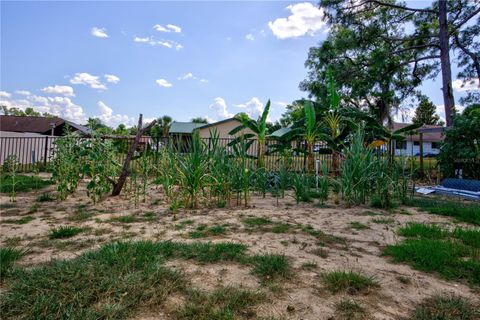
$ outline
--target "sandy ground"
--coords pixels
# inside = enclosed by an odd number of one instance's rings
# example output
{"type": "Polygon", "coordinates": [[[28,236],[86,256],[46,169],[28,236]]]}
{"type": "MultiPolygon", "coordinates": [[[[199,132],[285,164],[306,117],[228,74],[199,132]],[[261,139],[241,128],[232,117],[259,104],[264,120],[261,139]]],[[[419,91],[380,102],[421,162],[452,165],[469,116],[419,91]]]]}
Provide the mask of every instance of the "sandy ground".
{"type": "MultiPolygon", "coordinates": [[[[402,240],[394,231],[409,221],[437,223],[447,226],[459,225],[449,218],[422,213],[412,208],[398,208],[391,212],[365,207],[347,208],[330,204],[325,209],[310,203],[297,205],[291,197],[280,199],[278,205],[275,198],[252,196],[250,208],[234,207],[222,209],[205,209],[193,211],[180,211],[174,221],[159,187],[152,187],[146,200],[135,207],[134,202],[121,197],[109,198],[94,206],[87,197],[84,188],[63,202],[40,202],[35,213],[28,212],[40,193],[55,190],[53,186],[38,192],[19,194],[15,203],[10,203],[7,195],[0,196],[1,205],[0,238],[2,246],[11,245],[28,249],[28,254],[18,262],[27,267],[41,264],[53,259],[70,259],[84,251],[115,240],[154,240],[236,242],[248,245],[250,253],[268,253],[285,254],[294,269],[292,278],[273,287],[265,287],[250,272],[250,268],[235,263],[203,265],[189,261],[176,260],[167,262],[169,266],[183,270],[190,278],[194,286],[209,291],[219,286],[232,285],[268,292],[268,300],[255,308],[257,316],[290,319],[334,319],[335,303],[346,297],[361,303],[367,310],[367,319],[396,319],[408,315],[418,302],[436,293],[452,293],[470,298],[479,303],[480,290],[459,282],[446,281],[435,275],[415,270],[406,265],[391,263],[389,258],[381,255],[383,247],[402,240]],[[354,270],[376,278],[381,286],[363,294],[348,293],[330,294],[322,283],[321,273],[334,270],[354,270]],[[272,233],[245,226],[243,219],[250,217],[266,217],[276,222],[294,225],[287,233],[272,233]],[[227,225],[227,232],[221,235],[191,240],[187,234],[201,224],[211,226],[217,224],[227,225]],[[63,240],[49,240],[48,235],[50,229],[60,225],[79,226],[87,229],[75,237],[63,240]],[[318,239],[301,230],[306,225],[346,240],[329,243],[322,247],[318,246],[318,239]],[[134,215],[139,221],[131,223],[124,223],[110,219],[128,215],[134,215]],[[28,215],[34,219],[24,225],[10,222],[28,215]],[[369,229],[355,230],[351,225],[352,220],[367,225],[369,229]],[[154,212],[154,218],[147,219],[142,215],[154,212]],[[306,268],[305,263],[317,263],[314,267],[306,268]],[[79,213],[84,215],[85,220],[78,220],[79,213]]],[[[166,306],[166,310],[140,312],[134,319],[168,319],[168,309],[178,307],[174,297],[166,306]]]]}

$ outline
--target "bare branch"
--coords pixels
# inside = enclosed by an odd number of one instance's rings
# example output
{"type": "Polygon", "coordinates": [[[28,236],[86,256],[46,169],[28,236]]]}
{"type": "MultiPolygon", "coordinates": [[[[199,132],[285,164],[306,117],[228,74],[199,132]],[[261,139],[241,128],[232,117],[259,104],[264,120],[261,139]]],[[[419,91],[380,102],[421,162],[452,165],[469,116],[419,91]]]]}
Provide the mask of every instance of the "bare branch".
{"type": "Polygon", "coordinates": [[[399,67],[410,64],[410,63],[414,63],[426,60],[437,59],[441,58],[440,57],[440,55],[429,55],[431,56],[426,56],[418,58],[416,58],[412,60],[404,62],[398,65],[399,67]]]}

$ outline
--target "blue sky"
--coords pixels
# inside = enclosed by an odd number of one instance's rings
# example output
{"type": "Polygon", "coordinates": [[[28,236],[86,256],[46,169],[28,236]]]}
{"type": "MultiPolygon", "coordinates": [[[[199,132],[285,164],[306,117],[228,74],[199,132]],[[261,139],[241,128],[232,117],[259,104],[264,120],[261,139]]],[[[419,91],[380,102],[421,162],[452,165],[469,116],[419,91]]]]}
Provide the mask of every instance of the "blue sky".
{"type": "MultiPolygon", "coordinates": [[[[279,118],[286,104],[307,95],[298,89],[299,82],[304,79],[307,71],[304,66],[309,47],[316,45],[326,38],[328,31],[314,2],[253,1],[249,2],[9,2],[1,1],[1,99],[3,104],[22,107],[33,106],[38,110],[51,112],[80,123],[94,115],[113,127],[121,123],[134,124],[139,112],[147,118],[155,118],[167,114],[180,121],[187,121],[193,117],[202,116],[214,121],[245,111],[255,117],[262,109],[267,99],[272,99],[271,121],[279,118]]],[[[423,89],[437,105],[442,105],[441,81],[425,83],[423,89]]]]}

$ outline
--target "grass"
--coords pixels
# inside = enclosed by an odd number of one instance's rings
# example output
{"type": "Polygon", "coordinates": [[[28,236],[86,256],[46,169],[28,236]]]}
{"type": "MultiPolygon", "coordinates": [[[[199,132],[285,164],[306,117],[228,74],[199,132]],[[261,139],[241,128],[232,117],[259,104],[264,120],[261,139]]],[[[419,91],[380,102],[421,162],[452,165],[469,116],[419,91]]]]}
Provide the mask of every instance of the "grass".
{"type": "Polygon", "coordinates": [[[248,217],[243,219],[243,223],[247,226],[251,227],[255,227],[264,226],[272,223],[272,221],[270,219],[262,217],[248,217]]]}
{"type": "Polygon", "coordinates": [[[396,221],[392,218],[380,218],[378,219],[372,219],[371,222],[379,224],[383,224],[390,225],[394,223],[396,221]]]}
{"type": "MultiPolygon", "coordinates": [[[[53,184],[53,182],[49,180],[44,180],[40,178],[35,176],[21,175],[16,175],[15,180],[15,191],[18,192],[29,192],[29,191],[41,189],[49,185],[53,184]]],[[[0,193],[10,193],[12,190],[13,179],[11,175],[6,174],[2,174],[0,177],[0,193]]]]}
{"type": "Polygon", "coordinates": [[[252,273],[258,276],[265,281],[271,281],[280,278],[287,278],[290,274],[290,267],[288,261],[285,256],[281,255],[271,254],[265,255],[256,255],[251,258],[251,262],[253,265],[252,273]]]}
{"type": "Polygon", "coordinates": [[[36,202],[48,202],[53,201],[56,199],[50,193],[46,192],[47,193],[43,193],[38,196],[37,195],[36,202]]]}
{"type": "Polygon", "coordinates": [[[203,238],[212,236],[216,236],[227,233],[227,226],[229,225],[216,225],[209,227],[205,225],[200,225],[198,226],[197,226],[196,230],[189,232],[188,234],[190,238],[203,238]]]}
{"type": "Polygon", "coordinates": [[[428,272],[436,272],[448,280],[465,280],[471,284],[480,285],[480,265],[479,258],[480,254],[479,250],[480,246],[480,231],[476,230],[464,229],[458,228],[452,231],[433,225],[427,225],[416,223],[410,223],[399,230],[399,234],[408,238],[400,243],[386,247],[383,254],[393,257],[394,262],[405,262],[411,265],[416,269],[428,272]]]}
{"type": "Polygon", "coordinates": [[[268,255],[260,256],[246,256],[246,245],[233,243],[186,243],[141,241],[114,243],[106,245],[97,250],[86,252],[72,260],[53,261],[44,265],[21,270],[14,274],[0,302],[0,314],[6,318],[41,319],[122,319],[131,318],[132,314],[140,308],[160,307],[168,297],[177,294],[181,296],[186,303],[172,314],[177,319],[236,319],[254,316],[253,311],[249,311],[249,307],[263,300],[263,295],[255,292],[230,288],[221,288],[209,294],[191,288],[183,275],[164,266],[164,262],[169,259],[186,259],[207,263],[226,261],[233,261],[252,266],[252,272],[262,278],[286,275],[289,269],[287,261],[283,256],[268,255]]]}
{"type": "Polygon", "coordinates": [[[61,226],[56,228],[55,228],[50,231],[49,236],[50,239],[61,239],[73,237],[83,231],[83,229],[82,228],[66,226],[61,226]]]}
{"type": "Polygon", "coordinates": [[[451,295],[436,295],[426,299],[418,305],[410,319],[415,320],[430,320],[434,319],[443,320],[474,320],[480,318],[480,309],[475,307],[468,299],[462,297],[451,295]]]}
{"type": "Polygon", "coordinates": [[[411,206],[416,207],[423,211],[433,214],[448,216],[454,217],[456,220],[469,223],[476,225],[480,225],[480,205],[471,203],[466,203],[450,201],[421,198],[412,198],[408,204],[411,206]]]}
{"type": "Polygon", "coordinates": [[[255,314],[248,308],[265,300],[265,296],[257,292],[231,287],[221,287],[209,294],[196,290],[191,290],[188,295],[185,303],[175,314],[175,319],[199,319],[197,320],[223,319],[227,320],[232,319],[241,319],[243,315],[247,315],[250,319],[255,314]]]}
{"type": "Polygon", "coordinates": [[[335,311],[336,319],[343,320],[350,320],[365,319],[365,310],[360,304],[353,300],[344,298],[335,304],[335,311]]]}
{"type": "Polygon", "coordinates": [[[7,219],[2,222],[4,223],[13,224],[17,224],[21,225],[26,224],[31,221],[35,219],[35,218],[29,215],[25,216],[24,216],[18,219],[7,219]]]}
{"type": "Polygon", "coordinates": [[[174,226],[175,231],[176,230],[181,230],[183,229],[188,225],[194,224],[194,221],[192,220],[184,220],[182,221],[181,221],[177,224],[174,226]]]}
{"type": "Polygon", "coordinates": [[[255,228],[263,232],[286,233],[290,231],[296,227],[296,226],[287,223],[270,221],[270,219],[262,217],[248,217],[243,219],[243,223],[249,228],[255,228]]]}
{"type": "Polygon", "coordinates": [[[73,214],[74,215],[69,216],[67,219],[71,221],[84,221],[89,219],[94,216],[93,212],[87,210],[85,206],[83,205],[81,205],[76,208],[73,214]]]}
{"type": "Polygon", "coordinates": [[[33,205],[29,207],[28,212],[30,214],[37,212],[39,207],[38,203],[34,203],[33,205]]]}
{"type": "Polygon", "coordinates": [[[320,230],[315,229],[310,225],[306,225],[308,226],[303,226],[301,230],[305,233],[316,238],[317,240],[316,244],[319,246],[326,246],[339,247],[339,245],[341,249],[347,249],[347,243],[345,239],[343,238],[328,234],[327,234],[320,230]]]}
{"type": "Polygon", "coordinates": [[[4,278],[7,277],[12,270],[16,261],[22,257],[25,253],[25,251],[22,251],[14,248],[8,247],[0,247],[0,282],[3,282],[4,278]]]}
{"type": "Polygon", "coordinates": [[[364,224],[357,221],[352,221],[351,223],[350,221],[350,226],[352,229],[361,230],[370,229],[370,227],[369,226],[364,224]]]}
{"type": "Polygon", "coordinates": [[[333,271],[328,273],[324,273],[322,276],[324,282],[328,290],[333,293],[337,293],[341,291],[345,291],[349,293],[353,293],[364,292],[374,287],[378,287],[378,284],[374,278],[372,277],[365,276],[357,272],[351,271],[333,271]]]}

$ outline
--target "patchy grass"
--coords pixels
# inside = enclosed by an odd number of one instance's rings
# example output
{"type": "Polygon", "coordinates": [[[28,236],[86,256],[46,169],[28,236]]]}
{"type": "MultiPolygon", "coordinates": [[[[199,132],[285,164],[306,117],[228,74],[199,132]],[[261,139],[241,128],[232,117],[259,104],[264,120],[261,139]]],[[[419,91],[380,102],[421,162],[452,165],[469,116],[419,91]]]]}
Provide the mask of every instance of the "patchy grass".
{"type": "Polygon", "coordinates": [[[250,258],[252,265],[253,263],[253,268],[252,273],[260,277],[264,281],[271,281],[280,278],[287,278],[290,274],[290,267],[288,261],[285,256],[281,255],[271,254],[264,255],[257,255],[250,258]]]}
{"type": "Polygon", "coordinates": [[[29,215],[25,216],[24,216],[18,219],[7,219],[2,222],[4,223],[13,224],[17,224],[21,225],[26,224],[31,221],[35,219],[35,218],[29,215]]]}
{"type": "Polygon", "coordinates": [[[0,282],[3,282],[4,278],[8,276],[12,270],[16,261],[22,257],[25,253],[25,251],[23,251],[10,247],[0,247],[0,282]]]}
{"type": "Polygon", "coordinates": [[[344,298],[335,304],[335,311],[336,319],[343,320],[356,320],[365,319],[365,310],[360,304],[355,301],[350,299],[344,298]]]}
{"type": "Polygon", "coordinates": [[[378,284],[374,278],[372,277],[365,276],[357,272],[351,271],[333,271],[328,273],[324,273],[322,277],[327,289],[333,293],[336,293],[341,291],[345,291],[351,294],[354,294],[360,292],[364,292],[374,287],[378,287],[378,284]]]}
{"type": "Polygon", "coordinates": [[[197,226],[196,230],[189,232],[188,234],[190,238],[203,238],[212,236],[216,236],[227,233],[227,224],[223,224],[225,225],[216,225],[209,227],[205,225],[201,225],[197,226]]]}
{"type": "Polygon", "coordinates": [[[28,213],[31,214],[32,214],[38,211],[39,206],[38,203],[34,203],[33,205],[28,208],[28,213]]]}
{"type": "Polygon", "coordinates": [[[480,234],[480,230],[469,230],[458,228],[453,231],[446,230],[434,225],[425,225],[417,223],[411,223],[399,230],[399,234],[409,238],[398,244],[389,246],[384,250],[384,254],[393,257],[394,262],[407,262],[415,268],[423,271],[432,272],[437,272],[446,279],[455,280],[465,280],[472,284],[480,285],[480,264],[479,260],[480,234]]]}
{"type": "Polygon", "coordinates": [[[448,216],[454,217],[456,220],[473,224],[480,225],[480,205],[471,203],[467,203],[433,199],[421,198],[413,198],[408,204],[411,206],[416,207],[423,211],[433,214],[448,216]]]}
{"type": "Polygon", "coordinates": [[[314,229],[311,225],[306,225],[308,226],[303,226],[301,230],[305,233],[316,238],[317,240],[316,244],[319,246],[327,246],[338,247],[342,249],[347,249],[347,243],[345,239],[343,238],[324,233],[323,231],[314,229]]]}
{"type": "Polygon", "coordinates": [[[67,220],[72,221],[84,221],[89,219],[94,216],[93,212],[87,210],[86,207],[87,206],[81,205],[76,208],[73,214],[67,217],[67,220]]]}
{"type": "Polygon", "coordinates": [[[243,222],[246,226],[251,227],[256,227],[268,225],[272,223],[272,222],[270,219],[262,217],[248,217],[243,219],[243,222]]]}
{"type": "Polygon", "coordinates": [[[302,269],[309,270],[316,269],[318,266],[316,262],[314,261],[308,261],[304,263],[301,266],[302,269]]]}
{"type": "Polygon", "coordinates": [[[83,231],[83,228],[74,227],[66,226],[61,226],[56,228],[55,228],[50,231],[49,236],[50,239],[60,239],[73,237],[83,231]]]}
{"type": "Polygon", "coordinates": [[[252,318],[255,314],[251,307],[265,300],[265,296],[257,292],[229,287],[222,287],[209,294],[196,290],[192,290],[188,293],[185,304],[175,314],[175,319],[197,319],[202,320],[219,319],[235,319],[252,318]]]}
{"type": "Polygon", "coordinates": [[[233,243],[185,243],[140,241],[142,242],[124,242],[108,244],[97,250],[84,253],[72,260],[53,261],[45,265],[17,271],[13,276],[8,288],[2,295],[0,306],[0,312],[4,318],[49,319],[57,318],[82,319],[129,319],[138,308],[160,307],[169,295],[178,294],[185,298],[185,304],[174,313],[176,319],[236,319],[255,316],[249,310],[250,306],[262,301],[263,295],[255,292],[230,288],[221,288],[210,294],[191,289],[182,274],[166,267],[162,264],[169,259],[190,259],[205,263],[228,261],[235,261],[252,266],[252,272],[263,278],[288,275],[289,265],[283,256],[268,255],[262,256],[246,256],[246,245],[233,243]]]}
{"type": "MultiPolygon", "coordinates": [[[[15,180],[15,191],[18,192],[29,192],[29,191],[41,189],[49,185],[53,184],[53,181],[49,180],[44,180],[40,178],[35,176],[21,175],[16,175],[15,180]]],[[[0,175],[0,193],[10,193],[12,190],[13,180],[12,176],[7,174],[2,174],[4,175],[0,175]]]]}
{"type": "Polygon", "coordinates": [[[445,320],[474,320],[480,318],[480,309],[474,307],[473,303],[467,299],[462,297],[451,295],[435,295],[435,296],[428,298],[418,305],[410,319],[415,320],[430,320],[434,319],[445,320]]]}
{"type": "Polygon", "coordinates": [[[364,224],[357,221],[352,221],[351,223],[350,221],[350,226],[352,229],[361,230],[370,229],[370,227],[369,226],[364,224]]]}
{"type": "Polygon", "coordinates": [[[191,225],[195,223],[194,222],[193,220],[184,220],[182,221],[181,221],[177,224],[174,226],[175,231],[176,230],[180,230],[184,229],[187,225],[191,225]]]}
{"type": "Polygon", "coordinates": [[[38,196],[37,197],[35,201],[38,202],[50,202],[55,200],[55,197],[50,194],[51,193],[46,192],[44,193],[43,193],[38,196]]]}
{"type": "Polygon", "coordinates": [[[395,223],[395,220],[392,218],[380,218],[378,219],[372,219],[371,222],[378,224],[382,224],[391,225],[395,223]]]}

